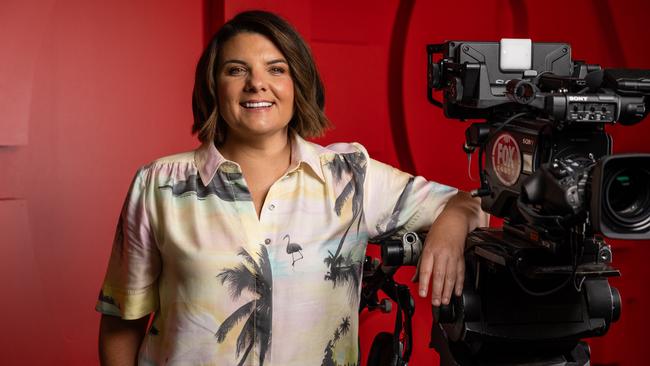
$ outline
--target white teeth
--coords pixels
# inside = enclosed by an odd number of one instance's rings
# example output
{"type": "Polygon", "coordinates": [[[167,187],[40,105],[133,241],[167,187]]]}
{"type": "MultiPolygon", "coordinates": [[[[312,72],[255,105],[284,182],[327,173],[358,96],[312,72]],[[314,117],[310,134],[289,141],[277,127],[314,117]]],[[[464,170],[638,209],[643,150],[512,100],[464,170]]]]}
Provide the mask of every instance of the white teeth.
{"type": "Polygon", "coordinates": [[[269,107],[273,104],[270,102],[246,102],[242,105],[246,108],[258,108],[269,107]]]}

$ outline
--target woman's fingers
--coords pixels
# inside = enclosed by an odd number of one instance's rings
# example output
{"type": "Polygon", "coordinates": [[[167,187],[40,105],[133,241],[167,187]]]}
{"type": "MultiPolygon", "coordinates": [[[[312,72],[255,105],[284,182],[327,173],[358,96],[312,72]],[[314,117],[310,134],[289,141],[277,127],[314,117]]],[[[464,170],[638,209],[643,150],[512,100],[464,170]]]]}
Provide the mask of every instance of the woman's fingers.
{"type": "Polygon", "coordinates": [[[441,299],[443,291],[447,281],[448,275],[447,269],[448,265],[448,257],[444,256],[439,256],[436,258],[434,257],[433,283],[432,288],[432,302],[434,306],[440,306],[442,299],[441,299]]]}
{"type": "Polygon", "coordinates": [[[425,247],[421,255],[418,271],[419,287],[419,295],[426,298],[430,285],[432,304],[435,306],[445,305],[449,304],[452,294],[461,295],[463,286],[465,266],[462,250],[457,250],[456,245],[452,242],[445,240],[437,240],[427,237],[425,247]]]}
{"type": "Polygon", "coordinates": [[[459,257],[456,268],[456,273],[455,294],[457,296],[461,296],[464,284],[465,270],[465,262],[463,257],[459,257]]]}
{"type": "Polygon", "coordinates": [[[429,284],[431,278],[434,260],[433,253],[425,247],[421,255],[418,271],[419,293],[420,297],[426,297],[428,292],[429,284]]]}
{"type": "Polygon", "coordinates": [[[442,292],[442,296],[441,303],[444,305],[448,305],[457,279],[457,260],[450,258],[448,261],[444,283],[444,288],[442,292]]]}

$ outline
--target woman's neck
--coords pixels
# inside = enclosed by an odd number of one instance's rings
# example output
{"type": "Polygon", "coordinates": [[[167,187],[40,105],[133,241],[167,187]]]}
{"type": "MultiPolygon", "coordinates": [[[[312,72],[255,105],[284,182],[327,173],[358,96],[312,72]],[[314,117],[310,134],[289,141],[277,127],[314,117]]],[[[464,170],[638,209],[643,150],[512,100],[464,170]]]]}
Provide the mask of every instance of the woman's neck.
{"type": "Polygon", "coordinates": [[[271,185],[286,173],[290,165],[291,159],[291,145],[288,133],[278,134],[274,137],[267,137],[255,140],[251,139],[237,139],[232,134],[227,137],[225,142],[219,148],[222,155],[227,159],[239,164],[250,191],[258,219],[261,214],[261,210],[271,185]]]}
{"type": "Polygon", "coordinates": [[[291,145],[288,133],[276,134],[274,136],[259,138],[250,138],[242,139],[230,133],[225,142],[218,149],[226,159],[236,162],[241,165],[255,164],[257,162],[264,162],[275,165],[276,163],[289,164],[291,153],[291,145]]]}

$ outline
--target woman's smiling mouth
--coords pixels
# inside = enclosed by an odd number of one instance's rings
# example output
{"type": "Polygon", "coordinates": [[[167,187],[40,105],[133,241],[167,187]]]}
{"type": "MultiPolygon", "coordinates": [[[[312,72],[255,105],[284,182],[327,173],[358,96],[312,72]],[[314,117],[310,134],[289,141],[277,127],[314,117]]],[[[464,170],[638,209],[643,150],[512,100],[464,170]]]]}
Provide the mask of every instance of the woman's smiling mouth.
{"type": "Polygon", "coordinates": [[[240,103],[241,106],[247,109],[261,109],[270,107],[274,104],[273,102],[265,101],[246,101],[248,102],[244,102],[240,103]]]}

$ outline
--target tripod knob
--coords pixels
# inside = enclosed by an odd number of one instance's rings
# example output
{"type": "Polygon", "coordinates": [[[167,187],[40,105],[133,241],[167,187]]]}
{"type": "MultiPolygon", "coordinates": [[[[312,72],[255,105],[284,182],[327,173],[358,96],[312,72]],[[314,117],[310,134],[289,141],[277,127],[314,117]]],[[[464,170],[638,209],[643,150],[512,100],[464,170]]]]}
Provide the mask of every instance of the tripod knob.
{"type": "Polygon", "coordinates": [[[379,308],[382,313],[390,313],[392,310],[392,302],[391,300],[387,298],[384,298],[380,301],[379,308]]]}

